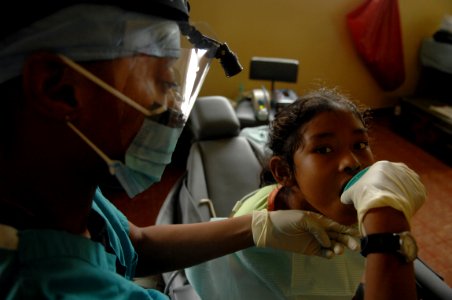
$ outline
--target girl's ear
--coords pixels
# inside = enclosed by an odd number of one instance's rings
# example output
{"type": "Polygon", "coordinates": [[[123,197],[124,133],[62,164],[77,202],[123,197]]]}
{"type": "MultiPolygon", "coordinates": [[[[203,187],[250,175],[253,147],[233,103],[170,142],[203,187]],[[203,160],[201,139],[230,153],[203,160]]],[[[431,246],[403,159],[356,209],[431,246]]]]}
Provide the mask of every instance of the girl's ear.
{"type": "Polygon", "coordinates": [[[33,106],[40,113],[48,117],[63,121],[68,119],[72,119],[78,111],[79,103],[76,97],[74,81],[68,80],[67,72],[68,68],[62,60],[55,54],[44,52],[31,54],[24,63],[23,74],[23,79],[24,91],[27,101],[31,101],[33,106]]]}
{"type": "Polygon", "coordinates": [[[293,185],[293,178],[292,173],[286,161],[282,158],[278,156],[273,156],[270,160],[269,164],[270,170],[273,176],[278,183],[284,186],[289,187],[293,185]]]}

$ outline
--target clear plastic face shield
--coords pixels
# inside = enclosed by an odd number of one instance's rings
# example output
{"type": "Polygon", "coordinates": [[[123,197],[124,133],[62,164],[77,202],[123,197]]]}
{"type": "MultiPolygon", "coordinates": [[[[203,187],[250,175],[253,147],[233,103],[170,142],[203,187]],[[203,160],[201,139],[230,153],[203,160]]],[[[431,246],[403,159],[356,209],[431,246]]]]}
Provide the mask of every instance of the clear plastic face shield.
{"type": "MultiPolygon", "coordinates": [[[[160,181],[162,175],[167,164],[171,163],[171,158],[179,137],[192,109],[208,70],[215,48],[199,49],[186,44],[188,48],[180,48],[176,57],[158,57],[140,52],[131,57],[126,56],[128,77],[134,78],[134,90],[139,97],[146,96],[145,101],[140,101],[112,87],[74,61],[62,55],[60,57],[66,64],[141,113],[145,116],[144,120],[140,129],[127,150],[125,156],[125,162],[111,159],[105,154],[81,132],[72,123],[68,122],[68,126],[91,146],[107,163],[111,174],[115,175],[127,193],[129,197],[133,197],[147,189],[154,183],[160,181]]],[[[174,29],[174,24],[165,24],[174,38],[179,38],[178,34],[171,33],[174,29]]],[[[170,53],[176,52],[172,47],[170,53]]]]}
{"type": "Polygon", "coordinates": [[[64,56],[60,56],[66,64],[144,115],[144,120],[141,127],[125,153],[125,162],[110,159],[70,122],[67,124],[98,153],[107,162],[111,174],[115,175],[127,193],[129,197],[133,197],[147,189],[154,183],[159,181],[167,164],[171,163],[171,158],[179,137],[192,109],[215,53],[217,47],[209,47],[205,49],[198,49],[189,44],[180,33],[178,24],[172,21],[162,20],[153,20],[149,23],[144,20],[128,20],[125,27],[124,42],[124,52],[119,54],[119,58],[126,64],[127,82],[132,85],[130,96],[127,88],[123,91],[119,91],[106,83],[73,61],[64,56]]]}
{"type": "Polygon", "coordinates": [[[222,47],[228,47],[203,36],[190,25],[152,16],[128,12],[118,8],[93,5],[77,5],[60,11],[31,25],[11,39],[18,37],[17,42],[10,43],[0,50],[0,82],[20,74],[23,61],[28,54],[36,49],[52,49],[59,54],[63,62],[95,84],[144,115],[144,120],[140,129],[126,151],[125,161],[113,160],[97,146],[96,141],[91,140],[88,132],[81,132],[76,125],[68,121],[67,125],[95,151],[107,164],[112,175],[116,177],[130,197],[137,195],[159,180],[167,164],[169,164],[178,139],[192,109],[213,58],[221,58],[226,51],[218,51],[222,47]],[[124,82],[112,84],[82,66],[83,62],[108,61],[121,62],[119,71],[124,82]],[[185,35],[191,35],[189,43],[186,39],[185,35]]]}

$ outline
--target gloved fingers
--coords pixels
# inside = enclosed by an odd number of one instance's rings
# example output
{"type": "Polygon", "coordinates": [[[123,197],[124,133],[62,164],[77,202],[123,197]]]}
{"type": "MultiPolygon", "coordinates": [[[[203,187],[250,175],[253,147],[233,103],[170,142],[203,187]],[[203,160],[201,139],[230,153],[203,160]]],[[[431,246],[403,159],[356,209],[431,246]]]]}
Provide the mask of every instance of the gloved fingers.
{"type": "Polygon", "coordinates": [[[322,257],[329,259],[333,258],[335,256],[335,252],[332,250],[328,248],[321,248],[320,255],[322,257]]]}
{"type": "Polygon", "coordinates": [[[318,240],[322,247],[327,248],[333,248],[332,241],[336,241],[342,244],[348,248],[352,250],[359,249],[360,245],[358,241],[358,237],[360,236],[358,228],[353,226],[347,226],[336,222],[320,214],[312,212],[306,212],[313,221],[311,223],[310,231],[317,240],[318,240]],[[327,241],[324,235],[321,235],[326,229],[329,241],[327,241]]]}
{"type": "Polygon", "coordinates": [[[356,249],[359,244],[351,237],[358,236],[358,231],[356,227],[345,226],[334,221],[318,213],[308,211],[286,210],[285,211],[261,212],[253,212],[253,236],[256,246],[261,247],[271,247],[310,255],[314,255],[326,258],[330,258],[343,253],[345,247],[352,249],[356,249]]]}
{"type": "Polygon", "coordinates": [[[329,259],[334,257],[334,256],[343,254],[344,250],[344,245],[341,243],[335,241],[331,241],[332,243],[332,247],[330,248],[321,248],[320,251],[320,256],[329,259]]]}
{"type": "Polygon", "coordinates": [[[344,250],[344,245],[341,243],[334,241],[332,241],[333,248],[332,246],[332,248],[335,255],[339,255],[343,254],[344,250]]]}
{"type": "Polygon", "coordinates": [[[332,246],[328,247],[322,247],[319,243],[310,233],[306,233],[304,238],[297,243],[297,245],[293,245],[293,242],[291,247],[296,246],[288,251],[290,251],[307,255],[311,255],[320,257],[325,258],[331,258],[335,256],[334,250],[332,246]]]}
{"type": "Polygon", "coordinates": [[[341,225],[341,231],[338,231],[338,233],[342,233],[342,234],[357,238],[355,239],[359,239],[361,236],[357,224],[352,226],[341,225]]]}
{"type": "Polygon", "coordinates": [[[301,234],[305,235],[306,233],[316,240],[317,243],[322,247],[327,248],[331,248],[331,242],[327,232],[327,229],[325,225],[328,222],[322,221],[322,218],[328,219],[322,215],[308,211],[294,210],[286,210],[284,211],[277,211],[271,212],[271,218],[273,226],[278,229],[278,231],[289,237],[289,236],[294,237],[301,234]],[[291,223],[293,225],[286,226],[291,223]]]}
{"type": "Polygon", "coordinates": [[[305,230],[314,237],[321,247],[326,248],[330,248],[331,246],[331,241],[329,236],[325,228],[315,219],[308,220],[310,219],[306,220],[305,221],[305,230]]]}
{"type": "Polygon", "coordinates": [[[333,243],[339,243],[353,251],[359,251],[360,249],[360,243],[357,237],[345,234],[343,234],[335,232],[328,232],[329,237],[335,242],[333,243]]]}
{"type": "Polygon", "coordinates": [[[341,195],[340,199],[341,203],[349,205],[355,204],[354,203],[352,198],[353,192],[354,191],[349,188],[348,190],[344,191],[341,195]]]}
{"type": "Polygon", "coordinates": [[[359,237],[359,231],[357,227],[351,226],[347,226],[334,221],[323,215],[317,213],[311,212],[307,212],[311,217],[316,219],[321,225],[325,229],[330,232],[335,232],[345,234],[347,235],[359,237]]]}

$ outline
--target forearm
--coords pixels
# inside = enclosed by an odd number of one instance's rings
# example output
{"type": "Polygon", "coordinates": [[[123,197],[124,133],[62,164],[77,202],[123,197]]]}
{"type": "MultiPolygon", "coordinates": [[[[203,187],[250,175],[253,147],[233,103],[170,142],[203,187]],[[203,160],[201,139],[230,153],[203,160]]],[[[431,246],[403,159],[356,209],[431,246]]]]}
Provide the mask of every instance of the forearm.
{"type": "Polygon", "coordinates": [[[131,235],[134,245],[139,256],[139,267],[137,271],[138,274],[160,273],[165,271],[174,270],[190,266],[211,259],[231,253],[254,245],[251,229],[251,215],[239,217],[218,221],[192,224],[162,225],[140,228],[131,235]]]}
{"type": "MultiPolygon", "coordinates": [[[[406,263],[399,257],[393,254],[376,253],[372,253],[367,256],[365,278],[365,300],[376,299],[416,299],[416,293],[414,271],[413,263],[406,263]]],[[[367,234],[390,232],[400,232],[409,230],[409,225],[402,212],[388,207],[372,209],[365,215],[363,224],[367,234]]]]}

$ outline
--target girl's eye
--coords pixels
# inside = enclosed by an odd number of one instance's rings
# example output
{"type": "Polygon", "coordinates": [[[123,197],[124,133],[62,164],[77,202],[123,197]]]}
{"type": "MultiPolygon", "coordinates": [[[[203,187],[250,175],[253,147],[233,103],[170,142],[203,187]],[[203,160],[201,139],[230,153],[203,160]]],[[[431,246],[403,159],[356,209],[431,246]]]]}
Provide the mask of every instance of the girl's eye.
{"type": "Polygon", "coordinates": [[[325,146],[323,147],[319,147],[315,148],[315,152],[321,154],[325,154],[330,153],[332,152],[332,148],[330,147],[325,146]]]}

